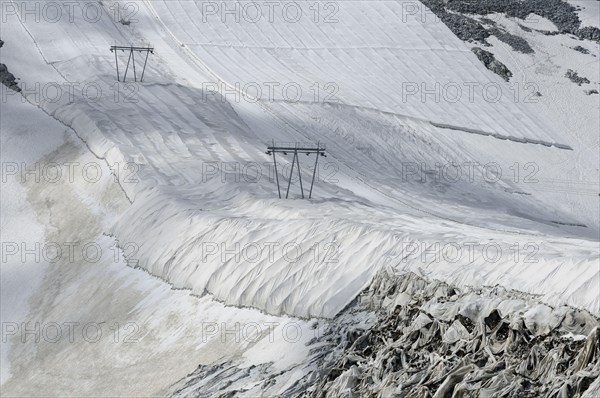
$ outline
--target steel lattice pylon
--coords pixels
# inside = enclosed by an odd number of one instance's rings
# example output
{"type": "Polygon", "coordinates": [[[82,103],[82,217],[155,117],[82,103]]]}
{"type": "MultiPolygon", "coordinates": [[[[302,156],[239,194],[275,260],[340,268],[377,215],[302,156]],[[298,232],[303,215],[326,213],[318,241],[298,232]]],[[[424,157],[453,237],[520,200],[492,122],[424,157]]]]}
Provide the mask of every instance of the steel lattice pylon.
{"type": "Polygon", "coordinates": [[[116,65],[117,77],[118,81],[121,81],[120,78],[117,53],[119,49],[123,52],[129,51],[129,55],[123,79],[125,83],[130,61],[132,61],[133,70],[134,76],[134,81],[138,82],[137,81],[137,77],[135,65],[135,61],[134,52],[139,52],[141,53],[146,52],[145,60],[143,66],[140,82],[142,83],[148,59],[149,54],[154,52],[154,47],[119,46],[115,45],[110,47],[110,51],[115,53],[115,61],[116,65]]]}
{"type": "Polygon", "coordinates": [[[280,143],[276,146],[274,140],[271,146],[267,146],[266,155],[272,155],[275,169],[275,173],[279,197],[281,200],[281,191],[277,168],[276,153],[281,153],[286,156],[288,152],[293,154],[292,165],[288,181],[288,184],[286,192],[286,200],[289,196],[289,192],[295,165],[297,164],[299,180],[302,198],[305,198],[302,181],[299,157],[299,153],[305,153],[306,155],[315,154],[315,160],[313,173],[308,198],[310,199],[312,195],[317,168],[319,155],[325,157],[326,157],[325,151],[326,149],[324,145],[317,143],[316,145],[308,143],[280,143]]]}

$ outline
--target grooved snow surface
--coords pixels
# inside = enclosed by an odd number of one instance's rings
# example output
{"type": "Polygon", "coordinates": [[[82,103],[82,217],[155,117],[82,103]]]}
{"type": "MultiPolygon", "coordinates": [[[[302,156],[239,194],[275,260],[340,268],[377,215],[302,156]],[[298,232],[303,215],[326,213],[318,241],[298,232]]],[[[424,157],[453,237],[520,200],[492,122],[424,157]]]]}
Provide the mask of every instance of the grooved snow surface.
{"type": "MultiPolygon", "coordinates": [[[[263,88],[265,82],[300,85],[303,102],[315,101],[314,83],[337,82],[340,89],[336,96],[345,104],[401,114],[419,119],[480,129],[515,138],[548,142],[562,142],[560,131],[542,121],[527,116],[527,106],[514,106],[506,95],[497,100],[495,91],[473,90],[473,95],[456,96],[455,86],[467,90],[468,83],[481,82],[496,83],[500,80],[491,80],[464,43],[450,36],[447,27],[421,6],[416,13],[405,2],[371,1],[341,1],[333,17],[317,16],[310,2],[299,2],[297,22],[291,23],[287,10],[273,18],[277,22],[274,27],[266,16],[254,23],[243,17],[233,30],[232,18],[227,19],[227,14],[211,15],[208,7],[199,7],[195,2],[162,0],[151,3],[156,13],[176,39],[183,44],[226,82],[248,88],[249,95],[257,92],[250,83],[257,83],[263,88]],[[435,86],[439,84],[454,103],[431,94],[423,101],[426,90],[436,92],[435,86]],[[486,99],[496,101],[492,105],[486,99]]],[[[285,95],[295,99],[295,92],[276,89],[274,99],[281,101],[285,95]]]]}
{"type": "MultiPolygon", "coordinates": [[[[137,1],[136,21],[127,26],[114,21],[107,5],[100,22],[91,24],[76,14],[72,23],[65,18],[54,24],[13,18],[2,33],[4,41],[20,43],[2,50],[8,66],[25,82],[93,82],[103,88],[100,100],[87,102],[76,89],[76,101],[40,102],[42,108],[73,129],[96,155],[120,166],[121,185],[133,203],[110,231],[122,244],[137,243],[139,266],[178,287],[212,295],[228,304],[255,307],[272,314],[288,314],[303,317],[335,315],[367,285],[375,271],[385,264],[429,274],[461,284],[498,284],[543,295],[543,300],[585,306],[598,314],[598,218],[588,216],[597,210],[597,192],[587,187],[560,193],[568,202],[544,195],[581,170],[597,167],[578,156],[580,142],[557,125],[547,123],[537,106],[511,100],[510,87],[483,67],[472,52],[430,13],[425,20],[402,14],[402,2],[341,1],[335,23],[315,22],[308,9],[296,24],[276,17],[274,23],[222,22],[219,16],[202,17],[202,2],[172,1],[137,1]],[[319,141],[327,144],[329,155],[322,163],[313,201],[277,200],[264,147],[272,141],[319,141]],[[114,84],[114,57],[107,49],[114,43],[152,44],[157,52],[150,59],[144,82],[134,86],[134,102],[124,99],[131,86],[114,84]],[[296,83],[303,89],[301,102],[282,102],[282,90],[275,90],[275,99],[222,97],[207,90],[225,81],[228,88],[253,82],[264,88],[265,82],[296,83]],[[480,245],[472,257],[464,254],[455,262],[405,251],[409,241],[424,249],[449,243],[480,245]],[[291,261],[280,248],[253,261],[225,252],[269,243],[279,248],[299,244],[301,256],[291,261]],[[463,94],[458,101],[406,93],[407,87],[433,89],[437,84],[460,86],[463,94]],[[440,175],[435,163],[446,164],[472,162],[474,179],[454,181],[440,175]],[[314,100],[313,84],[338,86],[337,101],[314,100]],[[513,176],[515,162],[523,174],[532,162],[538,183],[528,184],[513,176]],[[231,177],[231,170],[243,170],[260,164],[259,181],[231,177]],[[533,266],[508,250],[515,245],[524,252],[530,242],[536,246],[533,266]],[[505,250],[492,262],[480,246],[494,240],[505,250]],[[486,101],[481,86],[490,83],[504,94],[498,101],[486,101]],[[135,162],[135,180],[128,180],[124,162],[135,162]],[[488,132],[522,142],[472,134],[469,130],[488,132]],[[408,161],[424,171],[417,177],[407,172],[408,161]],[[436,128],[431,122],[462,127],[465,131],[436,128]],[[480,85],[469,97],[468,82],[480,85]],[[331,246],[337,261],[326,261],[331,246]],[[568,145],[573,151],[548,145],[568,145]],[[115,101],[116,87],[122,95],[115,101]]],[[[291,193],[298,198],[297,183],[291,193]]]]}

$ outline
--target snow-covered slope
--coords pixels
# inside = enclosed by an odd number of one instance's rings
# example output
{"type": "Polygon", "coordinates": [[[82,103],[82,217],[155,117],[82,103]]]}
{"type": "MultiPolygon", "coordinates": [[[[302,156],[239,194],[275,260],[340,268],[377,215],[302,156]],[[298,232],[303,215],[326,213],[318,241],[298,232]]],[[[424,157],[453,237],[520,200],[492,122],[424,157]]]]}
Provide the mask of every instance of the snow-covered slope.
{"type": "Polygon", "coordinates": [[[364,287],[383,262],[451,278],[459,283],[498,283],[546,295],[549,301],[560,300],[597,309],[598,295],[585,286],[598,282],[596,242],[598,219],[587,214],[597,206],[597,193],[583,189],[580,201],[548,205],[542,181],[560,178],[564,169],[589,166],[578,152],[562,148],[579,146],[577,140],[543,119],[532,106],[510,100],[508,85],[487,70],[467,48],[439,20],[405,15],[402,2],[341,2],[334,24],[314,19],[304,7],[302,19],[293,23],[283,17],[255,23],[202,14],[203,4],[185,1],[136,2],[135,20],[127,26],[114,20],[106,4],[100,21],[91,23],[80,15],[51,24],[14,17],[3,35],[6,42],[21,41],[27,49],[4,51],[23,83],[56,81],[96,85],[102,89],[101,97],[92,101],[76,90],[75,101],[41,101],[40,107],[74,129],[96,155],[121,166],[121,183],[133,204],[110,231],[121,241],[139,244],[139,266],[177,286],[209,293],[229,304],[256,307],[272,313],[305,316],[333,316],[364,287]],[[278,201],[264,148],[270,141],[320,141],[328,146],[329,157],[322,163],[313,201],[278,201]],[[150,60],[144,83],[133,85],[134,102],[124,95],[132,86],[114,84],[114,59],[107,46],[116,43],[152,44],[157,52],[150,60]],[[407,242],[423,242],[423,247],[473,241],[481,248],[492,239],[506,249],[499,258],[492,260],[479,248],[472,259],[465,250],[455,264],[417,255],[417,261],[398,255],[407,242]],[[302,87],[302,102],[281,102],[281,96],[252,98],[210,92],[216,83],[243,87],[252,81],[262,88],[270,81],[302,87]],[[406,93],[415,83],[419,89],[450,85],[464,89],[458,101],[406,93]],[[535,244],[535,273],[523,274],[523,255],[516,261],[507,248],[515,246],[524,253],[528,242],[535,244]],[[470,82],[497,88],[503,96],[494,102],[479,87],[471,99],[465,87],[470,82]],[[314,101],[313,83],[322,88],[329,82],[339,89],[335,101],[319,97],[314,101]],[[258,182],[250,181],[243,170],[260,165],[258,182]],[[246,248],[263,250],[257,260],[248,261],[246,248]],[[124,180],[132,173],[128,162],[134,162],[135,181],[124,180]],[[264,247],[273,243],[275,258],[264,247]],[[455,179],[456,165],[460,165],[461,178],[455,179]],[[289,245],[297,245],[295,254],[288,253],[289,245]],[[566,253],[553,248],[570,247],[566,253]]]}
{"type": "Polygon", "coordinates": [[[163,389],[184,377],[199,365],[239,357],[248,351],[246,366],[255,366],[267,362],[285,368],[304,361],[308,351],[305,343],[320,330],[311,328],[308,322],[289,317],[281,318],[262,313],[257,310],[226,307],[207,296],[199,298],[186,291],[176,289],[141,270],[133,268],[136,249],[135,242],[118,242],[107,234],[110,226],[130,204],[104,160],[96,158],[71,130],[18,96],[8,96],[2,104],[1,137],[3,180],[0,192],[2,207],[2,264],[0,270],[0,317],[2,324],[0,389],[3,396],[75,397],[92,396],[158,396],[163,389]],[[21,175],[22,163],[30,173],[21,175]]]}
{"type": "Polygon", "coordinates": [[[498,80],[491,78],[465,44],[450,35],[447,27],[421,7],[411,16],[406,2],[366,2],[344,1],[330,8],[327,4],[299,3],[292,12],[289,5],[273,10],[271,19],[266,6],[253,19],[248,9],[253,3],[241,1],[228,8],[240,11],[232,15],[227,13],[227,5],[221,5],[214,11],[205,3],[163,0],[149,3],[174,39],[192,51],[198,61],[206,65],[231,87],[238,86],[250,95],[256,96],[259,86],[262,99],[269,94],[261,91],[271,82],[277,82],[271,99],[276,102],[286,99],[299,102],[340,102],[345,105],[408,116],[412,118],[467,128],[522,140],[553,143],[566,143],[559,130],[528,114],[526,106],[516,106],[507,95],[497,95],[496,91],[508,89],[498,80]],[[485,88],[473,86],[472,95],[463,95],[472,82],[484,82],[485,88]],[[327,91],[326,83],[332,83],[333,87],[327,91]],[[318,94],[316,85],[326,92],[318,94]]]}
{"type": "MultiPolygon", "coordinates": [[[[197,364],[235,357],[250,349],[251,364],[281,360],[264,340],[253,348],[214,338],[207,346],[198,324],[283,321],[291,317],[334,317],[365,288],[384,265],[465,286],[498,285],[535,294],[548,304],[571,304],[600,314],[598,231],[598,163],[597,118],[570,129],[541,102],[532,105],[523,94],[486,69],[469,48],[422,5],[398,1],[303,3],[299,20],[278,6],[270,19],[267,5],[255,23],[244,13],[250,2],[227,2],[228,14],[224,3],[172,1],[98,2],[98,18],[91,19],[76,8],[69,19],[69,2],[39,2],[63,5],[63,17],[53,21],[24,13],[19,2],[3,2],[7,23],[2,24],[2,60],[17,77],[29,104],[17,105],[21,95],[8,90],[11,102],[2,103],[2,139],[47,123],[54,138],[65,128],[74,142],[41,162],[82,160],[102,163],[105,180],[96,186],[25,186],[38,215],[47,226],[43,238],[96,240],[108,251],[117,240],[127,255],[128,244],[137,248],[128,258],[149,275],[120,261],[89,270],[85,262],[38,269],[39,287],[21,299],[18,312],[2,312],[2,321],[98,321],[136,322],[146,327],[142,344],[124,348],[110,344],[110,334],[98,345],[12,345],[13,377],[5,386],[17,395],[32,394],[25,380],[38,380],[36,386],[48,385],[53,378],[77,371],[80,380],[90,375],[68,364],[75,357],[92,358],[105,377],[79,386],[79,395],[101,390],[108,394],[153,394],[192,371],[197,364]],[[327,146],[328,157],[319,160],[319,174],[312,200],[299,200],[298,181],[293,181],[290,200],[279,200],[269,157],[263,151],[272,142],[319,142],[327,146]],[[154,45],[143,83],[116,83],[114,59],[110,44],[154,45]],[[15,120],[25,106],[40,117],[29,124],[15,120]],[[110,361],[115,352],[130,370],[122,378],[110,361]],[[253,309],[227,308],[213,300],[253,309]],[[119,184],[109,185],[111,168],[119,184]],[[58,87],[62,96],[56,100],[51,88],[58,87]],[[269,352],[257,360],[253,351],[269,352]]],[[[2,206],[3,229],[18,239],[42,240],[41,230],[20,238],[8,214],[31,211],[25,206],[13,211],[24,196],[17,186],[7,185],[11,207],[2,206]]],[[[22,279],[15,264],[2,264],[2,302],[18,294],[3,283],[22,279]]],[[[305,345],[275,345],[299,361],[307,356],[305,345]]],[[[303,177],[308,181],[313,159],[301,155],[303,177]]],[[[52,387],[55,394],[69,393],[70,384],[58,382],[52,387]]],[[[289,172],[291,157],[279,157],[279,170],[289,172]]],[[[5,155],[19,160],[18,146],[9,146],[5,155]]],[[[547,43],[533,34],[537,48],[544,49],[547,43]]],[[[295,319],[304,331],[310,323],[295,319]]],[[[526,54],[511,66],[530,60],[526,54]]],[[[119,55],[121,74],[126,59],[119,55]]]]}

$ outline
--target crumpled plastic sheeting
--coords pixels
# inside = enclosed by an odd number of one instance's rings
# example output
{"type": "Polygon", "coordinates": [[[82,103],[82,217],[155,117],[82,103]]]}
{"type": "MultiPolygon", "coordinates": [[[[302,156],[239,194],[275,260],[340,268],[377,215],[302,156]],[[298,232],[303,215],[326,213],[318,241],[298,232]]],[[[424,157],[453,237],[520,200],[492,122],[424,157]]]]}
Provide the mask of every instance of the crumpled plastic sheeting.
{"type": "Polygon", "coordinates": [[[557,398],[592,397],[599,386],[597,380],[600,373],[600,336],[598,319],[587,312],[567,307],[552,308],[536,301],[534,297],[496,287],[462,292],[440,281],[430,282],[414,274],[399,275],[390,269],[379,272],[368,290],[361,295],[357,304],[346,309],[332,325],[327,338],[332,347],[320,366],[320,377],[299,396],[312,397],[355,397],[450,398],[469,397],[492,398],[537,398],[542,397],[557,398]],[[372,328],[359,330],[348,320],[362,317],[367,312],[375,312],[378,319],[372,328]]]}
{"type": "Polygon", "coordinates": [[[554,308],[541,303],[533,296],[499,287],[462,290],[439,281],[428,281],[414,273],[402,274],[390,268],[379,272],[369,287],[334,319],[328,322],[324,334],[310,343],[313,348],[306,363],[298,364],[283,372],[274,370],[267,364],[245,368],[231,362],[199,367],[196,371],[173,387],[168,395],[183,397],[262,397],[283,396],[290,397],[395,398],[600,398],[600,341],[599,320],[586,311],[566,306],[554,308]],[[293,378],[296,371],[304,374],[299,378],[293,378]]]}

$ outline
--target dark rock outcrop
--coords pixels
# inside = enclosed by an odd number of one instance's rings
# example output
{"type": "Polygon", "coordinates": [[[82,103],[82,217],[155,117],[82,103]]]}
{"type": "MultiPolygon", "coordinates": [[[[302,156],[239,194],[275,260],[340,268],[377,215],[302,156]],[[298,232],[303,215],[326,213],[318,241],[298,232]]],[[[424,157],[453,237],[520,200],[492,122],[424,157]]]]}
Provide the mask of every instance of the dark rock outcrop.
{"type": "Polygon", "coordinates": [[[505,81],[509,81],[509,80],[513,75],[511,71],[501,62],[495,59],[494,55],[490,52],[482,49],[478,47],[473,47],[472,50],[478,58],[486,67],[488,69],[502,77],[505,81]]]}
{"type": "MultiPolygon", "coordinates": [[[[0,63],[0,82],[7,87],[15,91],[20,92],[21,88],[17,85],[15,76],[9,72],[7,67],[4,63],[0,63]]],[[[4,47],[4,41],[0,40],[0,48],[4,47]]]]}
{"type": "Polygon", "coordinates": [[[590,80],[584,77],[579,76],[578,73],[570,69],[568,69],[564,76],[568,78],[568,79],[577,84],[580,86],[583,84],[589,84],[590,80]]]}

